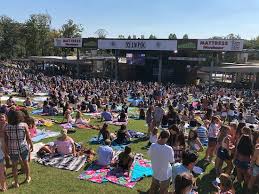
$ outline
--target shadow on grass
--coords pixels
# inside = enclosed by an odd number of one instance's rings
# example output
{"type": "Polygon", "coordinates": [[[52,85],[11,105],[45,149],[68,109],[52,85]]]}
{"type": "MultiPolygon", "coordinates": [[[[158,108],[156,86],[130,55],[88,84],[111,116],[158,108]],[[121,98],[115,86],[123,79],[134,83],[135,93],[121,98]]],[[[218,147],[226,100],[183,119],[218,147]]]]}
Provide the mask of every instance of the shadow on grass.
{"type": "Polygon", "coordinates": [[[198,189],[198,193],[202,193],[202,194],[214,192],[215,191],[216,193],[217,189],[212,185],[212,181],[215,180],[216,175],[214,170],[213,168],[210,172],[205,174],[202,178],[197,180],[198,189]]]}
{"type": "Polygon", "coordinates": [[[148,191],[142,191],[138,190],[138,193],[141,194],[148,194],[149,193],[149,189],[148,191]]]}
{"type": "Polygon", "coordinates": [[[207,167],[210,163],[204,159],[202,159],[198,161],[196,165],[197,166],[198,166],[204,170],[205,172],[207,167]]]}

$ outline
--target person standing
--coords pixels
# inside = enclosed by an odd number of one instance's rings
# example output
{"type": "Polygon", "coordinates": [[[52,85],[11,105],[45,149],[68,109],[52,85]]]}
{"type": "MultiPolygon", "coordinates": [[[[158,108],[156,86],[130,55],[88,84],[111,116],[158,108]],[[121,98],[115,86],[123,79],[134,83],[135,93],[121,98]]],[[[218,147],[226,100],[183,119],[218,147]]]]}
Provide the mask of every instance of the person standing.
{"type": "Polygon", "coordinates": [[[149,194],[158,194],[156,193],[163,194],[167,194],[172,174],[172,170],[171,163],[174,163],[174,152],[172,148],[166,144],[170,135],[169,131],[165,130],[163,131],[162,131],[157,142],[157,143],[152,144],[148,152],[148,154],[151,158],[151,162],[153,171],[153,176],[151,186],[149,192],[149,194]]]}
{"type": "Polygon", "coordinates": [[[159,102],[158,106],[155,107],[154,112],[154,127],[159,127],[161,123],[162,119],[165,114],[165,112],[162,107],[162,104],[160,103],[159,102]]]}
{"type": "Polygon", "coordinates": [[[18,188],[19,187],[18,180],[18,174],[17,167],[19,159],[21,158],[24,168],[26,176],[26,178],[25,182],[29,183],[31,180],[30,174],[29,161],[28,163],[30,152],[34,151],[33,150],[33,146],[31,138],[30,138],[28,126],[24,121],[24,113],[20,111],[15,111],[11,110],[8,114],[8,124],[6,127],[6,142],[8,146],[9,155],[12,162],[12,171],[14,179],[14,187],[18,188]]]}

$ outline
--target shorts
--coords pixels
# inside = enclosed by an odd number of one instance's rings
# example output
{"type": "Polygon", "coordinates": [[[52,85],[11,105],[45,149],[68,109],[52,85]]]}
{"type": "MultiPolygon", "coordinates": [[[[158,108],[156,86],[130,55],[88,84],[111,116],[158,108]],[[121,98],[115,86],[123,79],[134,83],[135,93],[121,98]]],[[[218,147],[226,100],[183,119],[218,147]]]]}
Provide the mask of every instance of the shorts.
{"type": "Polygon", "coordinates": [[[237,159],[234,161],[234,164],[239,168],[240,168],[244,170],[248,170],[250,167],[250,162],[246,161],[241,161],[237,159]]]}
{"type": "Polygon", "coordinates": [[[224,161],[226,160],[230,160],[230,156],[227,149],[220,147],[219,147],[217,151],[217,157],[224,161]]]}
{"type": "Polygon", "coordinates": [[[251,175],[255,177],[259,175],[259,166],[255,164],[253,167],[252,173],[253,174],[251,175]]]}
{"type": "Polygon", "coordinates": [[[21,156],[21,158],[23,161],[25,160],[28,160],[29,158],[29,150],[27,149],[22,152],[23,153],[17,154],[10,154],[10,157],[11,161],[18,161],[21,156]]]}
{"type": "Polygon", "coordinates": [[[209,137],[208,140],[208,145],[209,147],[214,146],[218,145],[217,144],[217,138],[209,137]]]}

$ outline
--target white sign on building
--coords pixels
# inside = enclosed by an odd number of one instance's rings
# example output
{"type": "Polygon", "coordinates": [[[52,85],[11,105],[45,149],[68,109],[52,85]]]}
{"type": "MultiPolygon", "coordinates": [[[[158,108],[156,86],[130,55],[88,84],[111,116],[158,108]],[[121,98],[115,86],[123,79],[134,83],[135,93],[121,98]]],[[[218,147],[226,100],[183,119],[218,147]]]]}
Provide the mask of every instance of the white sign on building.
{"type": "Polygon", "coordinates": [[[223,39],[219,40],[209,39],[198,39],[197,50],[206,51],[242,51],[243,49],[243,40],[239,40],[235,39],[231,40],[223,39]]]}
{"type": "Polygon", "coordinates": [[[109,39],[99,39],[98,42],[98,48],[101,49],[109,49],[128,50],[157,50],[172,51],[177,50],[177,40],[145,40],[141,39],[133,40],[127,39],[123,40],[109,39]]]}
{"type": "Polygon", "coordinates": [[[82,38],[55,38],[54,41],[54,46],[57,47],[77,48],[81,48],[82,46],[82,38]]]}

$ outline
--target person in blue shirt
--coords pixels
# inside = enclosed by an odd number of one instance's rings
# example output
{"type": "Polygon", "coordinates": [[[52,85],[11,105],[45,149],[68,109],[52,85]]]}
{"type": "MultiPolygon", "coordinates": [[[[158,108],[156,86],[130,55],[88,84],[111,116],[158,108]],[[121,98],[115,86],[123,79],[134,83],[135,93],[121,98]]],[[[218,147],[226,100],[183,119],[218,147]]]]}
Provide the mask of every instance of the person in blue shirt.
{"type": "Polygon", "coordinates": [[[108,109],[104,108],[104,110],[101,114],[101,120],[104,121],[102,120],[107,121],[112,121],[112,117],[113,118],[111,113],[106,110],[108,109]]]}
{"type": "Polygon", "coordinates": [[[196,125],[197,127],[196,131],[199,139],[203,146],[207,146],[208,144],[208,132],[207,128],[203,126],[203,123],[201,119],[196,119],[196,125]]]}
{"type": "Polygon", "coordinates": [[[96,162],[98,165],[102,166],[106,166],[110,165],[113,158],[113,149],[109,146],[111,145],[111,141],[108,139],[107,138],[104,142],[104,145],[102,145],[98,148],[97,152],[98,154],[98,158],[96,162]]]}

